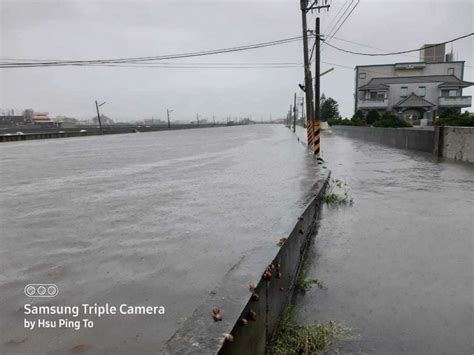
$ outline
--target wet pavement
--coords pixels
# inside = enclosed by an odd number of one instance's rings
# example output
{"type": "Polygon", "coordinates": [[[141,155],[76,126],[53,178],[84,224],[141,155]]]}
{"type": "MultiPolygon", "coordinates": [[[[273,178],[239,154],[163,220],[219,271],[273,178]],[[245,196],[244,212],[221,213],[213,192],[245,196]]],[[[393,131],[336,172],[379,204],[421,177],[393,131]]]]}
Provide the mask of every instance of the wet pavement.
{"type": "Polygon", "coordinates": [[[319,279],[327,286],[327,290],[313,289],[297,298],[297,318],[300,324],[320,323],[332,320],[352,328],[358,338],[342,343],[341,354],[474,354],[474,166],[450,162],[433,163],[431,155],[374,144],[326,134],[322,136],[322,152],[334,179],[340,179],[349,185],[354,201],[353,207],[323,208],[319,233],[311,248],[307,265],[307,277],[319,279]]]}
{"type": "Polygon", "coordinates": [[[0,354],[62,354],[72,352],[92,354],[154,354],[212,290],[218,286],[228,271],[242,260],[242,255],[260,249],[274,253],[276,240],[289,233],[302,210],[317,169],[311,156],[288,129],[278,125],[248,126],[59,139],[0,144],[0,219],[2,223],[0,261],[0,354]],[[165,306],[167,314],[159,316],[138,316],[110,315],[96,319],[93,329],[38,329],[30,331],[23,328],[23,305],[28,302],[37,305],[119,304],[165,306]],[[53,299],[30,299],[22,293],[28,283],[53,283],[59,286],[59,295],[53,299]]]}

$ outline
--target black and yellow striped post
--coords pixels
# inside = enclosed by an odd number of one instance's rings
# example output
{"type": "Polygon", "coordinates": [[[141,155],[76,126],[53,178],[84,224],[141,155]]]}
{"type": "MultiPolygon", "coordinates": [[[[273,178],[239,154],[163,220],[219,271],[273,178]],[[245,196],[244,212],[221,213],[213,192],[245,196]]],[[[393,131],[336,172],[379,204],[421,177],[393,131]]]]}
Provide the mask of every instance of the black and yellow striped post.
{"type": "Polygon", "coordinates": [[[320,122],[318,119],[315,123],[313,135],[313,153],[319,157],[320,153],[320,135],[321,127],[320,122]]]}
{"type": "Polygon", "coordinates": [[[307,146],[311,149],[313,149],[313,126],[311,120],[307,120],[307,146]]]}

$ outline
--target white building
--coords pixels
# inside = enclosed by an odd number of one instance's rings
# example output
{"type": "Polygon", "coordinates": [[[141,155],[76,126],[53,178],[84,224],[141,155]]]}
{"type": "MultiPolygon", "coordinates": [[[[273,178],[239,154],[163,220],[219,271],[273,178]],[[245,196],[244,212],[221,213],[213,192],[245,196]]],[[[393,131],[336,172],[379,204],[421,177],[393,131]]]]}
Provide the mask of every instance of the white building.
{"type": "Polygon", "coordinates": [[[434,111],[443,108],[455,108],[459,109],[471,106],[472,96],[463,96],[462,89],[473,85],[473,83],[464,81],[464,61],[446,61],[451,59],[453,55],[444,55],[444,45],[422,49],[420,57],[425,61],[389,64],[357,66],[355,82],[355,111],[360,110],[365,113],[371,110],[376,110],[381,113],[387,111],[394,113],[406,119],[432,118],[434,111]],[[444,61],[434,61],[443,58],[444,61]]]}

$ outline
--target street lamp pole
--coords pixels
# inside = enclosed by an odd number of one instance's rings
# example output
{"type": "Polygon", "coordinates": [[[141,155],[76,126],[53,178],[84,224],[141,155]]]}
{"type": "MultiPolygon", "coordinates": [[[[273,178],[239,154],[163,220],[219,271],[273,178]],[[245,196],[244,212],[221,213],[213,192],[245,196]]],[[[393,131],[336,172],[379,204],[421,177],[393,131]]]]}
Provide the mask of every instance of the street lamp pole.
{"type": "Polygon", "coordinates": [[[106,103],[107,102],[104,102],[100,104],[99,105],[96,99],[95,102],[97,114],[101,135],[103,135],[103,132],[101,120],[99,109],[99,107],[100,107],[106,103]]]}

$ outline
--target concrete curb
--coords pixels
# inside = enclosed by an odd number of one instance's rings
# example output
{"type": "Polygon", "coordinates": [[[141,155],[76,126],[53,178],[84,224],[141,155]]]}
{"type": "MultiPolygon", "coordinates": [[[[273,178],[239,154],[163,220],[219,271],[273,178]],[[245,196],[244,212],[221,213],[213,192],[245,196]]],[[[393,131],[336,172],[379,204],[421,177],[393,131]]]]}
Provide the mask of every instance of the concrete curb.
{"type": "Polygon", "coordinates": [[[256,252],[243,256],[240,262],[230,270],[224,278],[223,284],[216,289],[168,341],[161,353],[166,354],[264,354],[267,346],[271,341],[277,328],[283,309],[290,301],[294,291],[295,280],[302,265],[307,247],[316,228],[316,223],[320,208],[320,200],[329,182],[330,170],[322,169],[305,204],[306,208],[276,255],[268,259],[269,263],[266,269],[260,269],[262,261],[257,259],[263,257],[256,252]],[[213,321],[211,312],[215,307],[222,311],[222,321],[213,321]],[[225,340],[223,333],[232,334],[233,341],[225,340]],[[256,286],[252,293],[248,287],[253,281],[256,286]]]}

